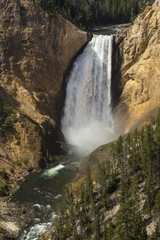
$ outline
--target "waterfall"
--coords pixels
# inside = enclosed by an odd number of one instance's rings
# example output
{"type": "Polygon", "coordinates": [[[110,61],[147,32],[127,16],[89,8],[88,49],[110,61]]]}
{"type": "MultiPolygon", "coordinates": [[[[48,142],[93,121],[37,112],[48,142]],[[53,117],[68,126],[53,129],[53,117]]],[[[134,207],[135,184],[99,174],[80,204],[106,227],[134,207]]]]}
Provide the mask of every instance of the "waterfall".
{"type": "Polygon", "coordinates": [[[106,143],[116,138],[113,129],[113,119],[111,107],[111,83],[112,61],[112,50],[113,36],[101,35],[93,37],[92,41],[90,41],[82,53],[75,62],[71,73],[69,77],[66,92],[66,97],[64,109],[64,114],[61,122],[62,124],[62,131],[68,143],[76,147],[79,152],[86,154],[90,152],[100,145],[106,143]]]}

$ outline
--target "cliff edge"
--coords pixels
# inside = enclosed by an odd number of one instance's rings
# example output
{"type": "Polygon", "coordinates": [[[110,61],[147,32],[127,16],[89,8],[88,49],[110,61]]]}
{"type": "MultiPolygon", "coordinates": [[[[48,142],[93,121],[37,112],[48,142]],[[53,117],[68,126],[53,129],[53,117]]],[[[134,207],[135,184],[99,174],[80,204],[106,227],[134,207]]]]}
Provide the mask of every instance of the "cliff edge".
{"type": "MultiPolygon", "coordinates": [[[[20,108],[35,121],[40,124],[44,121],[49,120],[54,124],[54,121],[57,117],[60,111],[57,106],[60,97],[63,78],[66,71],[71,61],[77,53],[88,41],[88,36],[86,32],[83,32],[61,16],[57,14],[52,17],[42,10],[40,6],[28,0],[13,1],[8,1],[2,0],[0,4],[0,53],[0,72],[1,76],[0,83],[1,88],[16,101],[20,108]]],[[[0,91],[0,97],[2,94],[0,89],[0,91]]]]}
{"type": "MultiPolygon", "coordinates": [[[[27,0],[0,0],[0,94],[1,116],[2,120],[0,128],[3,132],[0,136],[0,153],[1,171],[5,172],[9,165],[11,170],[18,161],[18,172],[24,165],[24,161],[32,168],[44,167],[55,162],[54,156],[63,154],[64,152],[59,141],[63,141],[63,137],[59,125],[59,121],[62,105],[64,77],[72,60],[78,53],[83,46],[89,41],[89,37],[87,33],[80,30],[60,15],[55,13],[52,17],[33,1],[27,0]],[[8,113],[14,112],[16,121],[12,121],[12,117],[8,113]],[[10,112],[10,107],[5,103],[7,102],[15,108],[10,112]],[[12,122],[10,129],[6,121],[12,122]],[[4,131],[5,127],[8,130],[4,131]]],[[[15,175],[12,170],[9,175],[15,175]]],[[[3,183],[7,180],[3,178],[3,183]]],[[[5,183],[1,184],[5,186],[5,183]]]]}
{"type": "MultiPolygon", "coordinates": [[[[24,176],[35,170],[41,169],[55,164],[64,159],[63,136],[60,130],[59,122],[64,94],[64,79],[67,71],[72,61],[78,54],[81,49],[90,40],[90,36],[76,27],[57,13],[51,17],[48,13],[44,11],[36,1],[24,0],[1,0],[0,3],[0,196],[8,196],[17,189],[18,182],[23,180],[24,176]]],[[[31,220],[27,211],[22,211],[18,213],[19,206],[14,206],[15,212],[8,208],[11,204],[0,198],[3,203],[0,212],[1,225],[0,228],[0,240],[2,235],[5,234],[11,238],[17,237],[19,233],[23,228],[25,224],[31,220]],[[12,231],[12,225],[16,223],[16,231],[12,231]],[[18,214],[20,220],[17,220],[16,214],[18,214]],[[9,222],[13,224],[5,225],[9,222]],[[5,223],[4,227],[1,223],[5,223]]]]}
{"type": "Polygon", "coordinates": [[[121,43],[119,47],[121,50],[122,63],[121,68],[121,88],[122,92],[120,98],[120,100],[115,110],[115,117],[117,120],[114,124],[120,127],[121,131],[129,132],[133,128],[139,125],[152,115],[155,110],[160,106],[160,69],[159,65],[160,61],[160,1],[158,0],[151,6],[148,6],[143,13],[140,14],[136,19],[133,24],[128,30],[124,39],[121,43]]]}

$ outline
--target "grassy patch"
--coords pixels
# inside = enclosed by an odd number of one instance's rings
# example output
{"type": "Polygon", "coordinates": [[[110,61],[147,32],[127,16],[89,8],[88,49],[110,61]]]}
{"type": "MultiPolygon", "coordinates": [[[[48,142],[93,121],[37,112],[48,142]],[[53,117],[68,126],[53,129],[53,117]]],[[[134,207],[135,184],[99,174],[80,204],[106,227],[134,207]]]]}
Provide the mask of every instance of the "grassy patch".
{"type": "Polygon", "coordinates": [[[0,179],[0,196],[7,196],[9,192],[8,186],[0,179]]]}
{"type": "MultiPolygon", "coordinates": [[[[40,129],[38,124],[22,111],[15,108],[5,101],[1,99],[0,100],[0,136],[2,136],[5,132],[8,129],[13,127],[13,124],[17,122],[19,118],[19,120],[20,120],[19,116],[23,117],[28,120],[33,124],[35,125],[35,131],[39,131],[39,129],[40,129]]],[[[22,121],[21,125],[24,129],[25,125],[22,121]]]]}
{"type": "Polygon", "coordinates": [[[19,160],[18,160],[14,162],[15,164],[16,165],[20,167],[21,165],[22,167],[22,162],[19,160]]]}
{"type": "Polygon", "coordinates": [[[0,233],[5,234],[6,232],[6,230],[4,228],[0,227],[0,233]]]}
{"type": "Polygon", "coordinates": [[[5,101],[4,101],[0,99],[0,136],[2,136],[7,129],[12,128],[14,123],[17,122],[17,112],[15,108],[14,108],[5,101]]]}

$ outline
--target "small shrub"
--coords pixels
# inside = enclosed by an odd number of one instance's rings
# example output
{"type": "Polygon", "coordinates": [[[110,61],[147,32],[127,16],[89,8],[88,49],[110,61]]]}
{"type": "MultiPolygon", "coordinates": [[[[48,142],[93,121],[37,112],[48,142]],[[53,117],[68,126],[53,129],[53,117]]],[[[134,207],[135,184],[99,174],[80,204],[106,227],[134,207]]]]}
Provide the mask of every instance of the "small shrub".
{"type": "Polygon", "coordinates": [[[4,167],[1,172],[0,170],[0,174],[4,179],[8,181],[9,180],[8,173],[7,175],[6,171],[4,167]]]}
{"type": "Polygon", "coordinates": [[[8,186],[6,184],[5,186],[0,188],[0,196],[8,196],[9,192],[8,186]]]}
{"type": "Polygon", "coordinates": [[[28,163],[28,159],[24,159],[23,162],[26,166],[28,163]]]}
{"type": "Polygon", "coordinates": [[[15,164],[20,167],[21,165],[22,167],[22,162],[20,160],[17,160],[16,162],[15,160],[15,164]]]}
{"type": "Polygon", "coordinates": [[[12,128],[14,123],[17,122],[17,118],[16,111],[13,107],[6,102],[0,99],[0,136],[3,135],[3,134],[8,128],[12,128]]]}
{"type": "Polygon", "coordinates": [[[6,230],[1,227],[0,228],[0,233],[5,234],[6,232],[6,230]]]}
{"type": "Polygon", "coordinates": [[[15,172],[13,168],[11,168],[10,171],[13,175],[15,172]]]}

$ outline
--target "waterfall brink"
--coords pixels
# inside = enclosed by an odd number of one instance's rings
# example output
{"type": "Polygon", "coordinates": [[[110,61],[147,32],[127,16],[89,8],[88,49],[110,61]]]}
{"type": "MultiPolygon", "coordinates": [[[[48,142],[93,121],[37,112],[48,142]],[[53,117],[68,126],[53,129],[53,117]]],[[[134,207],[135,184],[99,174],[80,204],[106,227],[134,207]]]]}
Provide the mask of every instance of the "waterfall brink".
{"type": "Polygon", "coordinates": [[[73,69],[69,77],[66,93],[66,99],[64,109],[64,115],[62,119],[62,131],[68,143],[76,147],[78,151],[84,154],[84,155],[90,152],[100,145],[111,141],[116,138],[113,129],[113,120],[111,106],[111,83],[112,61],[112,50],[113,36],[100,35],[98,36],[94,36],[91,42],[90,41],[80,56],[79,56],[74,64],[73,69]]]}

